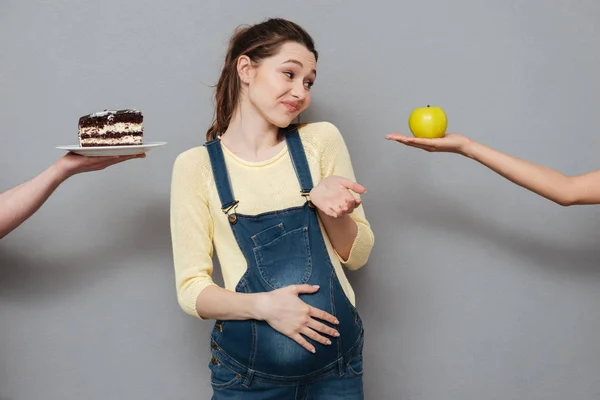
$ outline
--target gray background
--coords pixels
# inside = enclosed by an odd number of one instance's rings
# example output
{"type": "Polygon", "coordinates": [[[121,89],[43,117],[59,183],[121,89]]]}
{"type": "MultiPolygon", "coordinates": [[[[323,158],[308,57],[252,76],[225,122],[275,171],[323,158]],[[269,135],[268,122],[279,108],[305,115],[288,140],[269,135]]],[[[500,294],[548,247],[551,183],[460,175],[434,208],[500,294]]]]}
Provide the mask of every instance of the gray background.
{"type": "Polygon", "coordinates": [[[459,131],[506,152],[574,174],[596,169],[600,139],[597,125],[600,59],[600,3],[596,0],[438,0],[402,2],[317,1],[291,2],[267,1],[31,1],[1,0],[0,11],[0,188],[8,189],[39,173],[63,154],[54,146],[75,143],[78,116],[107,108],[137,107],[145,113],[146,141],[169,141],[168,146],[150,152],[146,160],[136,160],[99,172],[75,177],[64,184],[33,218],[0,242],[0,399],[209,399],[207,336],[212,326],[183,314],[176,303],[168,215],[171,166],[178,153],[201,143],[212,116],[211,87],[216,82],[229,36],[237,24],[258,22],[269,16],[283,16],[302,24],[313,36],[322,55],[312,107],[302,120],[329,120],[345,134],[359,182],[368,188],[365,205],[377,242],[367,267],[351,275],[366,328],[365,381],[367,399],[455,400],[522,399],[600,399],[600,278],[598,246],[600,207],[562,208],[511,184],[469,160],[453,155],[429,154],[384,140],[385,133],[406,130],[410,110],[431,103],[447,110],[450,131],[459,131]]]}

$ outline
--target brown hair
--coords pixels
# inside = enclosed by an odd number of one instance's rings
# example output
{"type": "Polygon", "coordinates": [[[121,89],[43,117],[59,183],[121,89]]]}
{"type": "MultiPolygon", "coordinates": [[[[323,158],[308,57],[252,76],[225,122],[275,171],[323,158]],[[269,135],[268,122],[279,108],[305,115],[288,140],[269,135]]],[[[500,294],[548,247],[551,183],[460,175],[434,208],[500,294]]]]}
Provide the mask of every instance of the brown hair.
{"type": "Polygon", "coordinates": [[[281,18],[274,18],[251,26],[239,27],[230,39],[227,53],[222,71],[215,90],[215,114],[213,122],[206,134],[206,139],[209,141],[214,139],[228,128],[231,119],[239,100],[241,86],[239,76],[237,72],[237,61],[240,56],[245,55],[249,57],[253,63],[258,63],[262,60],[276,54],[285,42],[294,42],[304,45],[318,60],[318,53],[315,49],[313,39],[305,30],[295,23],[281,18]]]}

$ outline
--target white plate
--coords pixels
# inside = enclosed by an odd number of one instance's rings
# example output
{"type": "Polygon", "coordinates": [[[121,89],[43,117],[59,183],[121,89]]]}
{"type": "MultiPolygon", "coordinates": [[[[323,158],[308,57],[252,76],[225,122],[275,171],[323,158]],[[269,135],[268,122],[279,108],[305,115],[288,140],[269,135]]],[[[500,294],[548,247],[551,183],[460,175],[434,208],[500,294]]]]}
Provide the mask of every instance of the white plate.
{"type": "Polygon", "coordinates": [[[113,146],[82,147],[75,145],[71,145],[57,146],[57,149],[65,150],[71,152],[84,156],[115,156],[132,155],[144,153],[150,151],[152,148],[162,146],[167,144],[167,142],[149,142],[139,145],[113,146]]]}

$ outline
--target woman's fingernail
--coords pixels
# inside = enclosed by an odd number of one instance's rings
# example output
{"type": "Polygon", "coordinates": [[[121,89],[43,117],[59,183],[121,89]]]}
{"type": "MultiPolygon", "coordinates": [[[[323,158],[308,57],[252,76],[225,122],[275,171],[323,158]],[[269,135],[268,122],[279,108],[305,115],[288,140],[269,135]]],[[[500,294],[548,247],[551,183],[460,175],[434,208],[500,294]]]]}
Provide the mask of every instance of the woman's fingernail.
{"type": "Polygon", "coordinates": [[[331,345],[331,341],[329,340],[327,340],[326,344],[329,345],[331,345]]]}
{"type": "Polygon", "coordinates": [[[335,337],[339,337],[340,336],[339,332],[336,331],[334,334],[335,337]]]}

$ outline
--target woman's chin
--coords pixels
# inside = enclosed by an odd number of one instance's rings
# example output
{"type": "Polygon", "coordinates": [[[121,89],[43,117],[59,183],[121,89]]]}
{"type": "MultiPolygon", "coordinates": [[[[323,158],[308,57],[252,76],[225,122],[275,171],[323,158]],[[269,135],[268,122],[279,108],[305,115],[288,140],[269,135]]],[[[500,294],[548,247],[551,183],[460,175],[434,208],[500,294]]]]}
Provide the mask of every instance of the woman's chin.
{"type": "Polygon", "coordinates": [[[287,117],[281,118],[272,119],[270,122],[275,126],[279,128],[285,128],[289,126],[294,121],[295,117],[294,115],[294,118],[290,118],[288,115],[287,117]]]}

